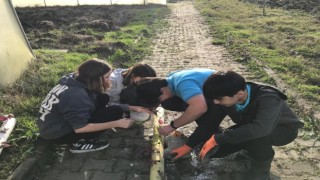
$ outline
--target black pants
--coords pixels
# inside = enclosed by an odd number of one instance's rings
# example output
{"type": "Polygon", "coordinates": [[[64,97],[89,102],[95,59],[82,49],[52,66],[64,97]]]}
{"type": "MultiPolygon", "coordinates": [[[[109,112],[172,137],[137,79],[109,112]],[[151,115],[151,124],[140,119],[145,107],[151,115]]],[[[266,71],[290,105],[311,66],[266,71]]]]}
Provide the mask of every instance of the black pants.
{"type": "MultiPolygon", "coordinates": [[[[211,134],[218,132],[219,130],[219,126],[225,115],[225,114],[220,113],[222,112],[222,107],[209,102],[206,102],[208,107],[208,109],[206,113],[205,113],[197,119],[194,121],[196,122],[198,126],[195,130],[193,134],[188,138],[188,145],[192,147],[193,147],[204,141],[208,139],[213,135],[211,134]]],[[[182,112],[186,110],[188,106],[189,105],[180,98],[176,96],[175,96],[162,102],[161,105],[163,108],[168,110],[182,112]]]]}
{"type": "Polygon", "coordinates": [[[280,125],[275,128],[275,129],[270,135],[245,142],[237,144],[223,144],[219,145],[219,150],[212,156],[209,158],[216,158],[223,157],[241,150],[246,150],[248,154],[248,156],[257,161],[264,161],[272,159],[274,155],[274,151],[272,147],[273,146],[282,146],[288,144],[294,140],[297,137],[298,131],[296,128],[294,128],[287,126],[280,125]]]}
{"type": "MultiPolygon", "coordinates": [[[[110,106],[106,107],[106,103],[107,104],[109,100],[109,96],[105,95],[101,95],[103,96],[97,96],[96,109],[93,113],[91,119],[89,119],[88,123],[101,123],[108,122],[120,119],[123,117],[123,110],[118,106],[110,106]]],[[[92,139],[99,136],[100,135],[104,132],[104,130],[102,131],[83,133],[75,133],[74,131],[57,139],[53,140],[54,143],[61,144],[68,144],[73,143],[81,139],[85,139],[87,140],[92,139]]]]}

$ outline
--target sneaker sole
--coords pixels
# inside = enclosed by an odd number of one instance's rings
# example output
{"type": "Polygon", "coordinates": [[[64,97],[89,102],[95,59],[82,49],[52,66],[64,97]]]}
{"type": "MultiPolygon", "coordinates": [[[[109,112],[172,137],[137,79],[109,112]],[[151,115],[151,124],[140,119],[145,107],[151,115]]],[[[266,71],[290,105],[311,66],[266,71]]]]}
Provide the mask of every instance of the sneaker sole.
{"type": "Polygon", "coordinates": [[[76,154],[81,153],[92,152],[102,150],[107,148],[108,146],[109,148],[110,143],[106,145],[96,149],[81,150],[75,150],[69,149],[71,153],[78,153],[76,154]]]}

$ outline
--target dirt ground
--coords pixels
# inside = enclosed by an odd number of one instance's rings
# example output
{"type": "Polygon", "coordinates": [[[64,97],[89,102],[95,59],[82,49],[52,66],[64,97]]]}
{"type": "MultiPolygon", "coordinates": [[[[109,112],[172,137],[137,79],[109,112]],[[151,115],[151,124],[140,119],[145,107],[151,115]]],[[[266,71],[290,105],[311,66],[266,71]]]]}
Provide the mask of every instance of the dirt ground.
{"type": "MultiPolygon", "coordinates": [[[[116,30],[129,22],[131,17],[127,8],[143,8],[143,6],[83,6],[79,7],[57,7],[35,8],[20,8],[16,9],[21,22],[33,48],[42,48],[65,49],[76,52],[81,43],[99,45],[94,49],[89,49],[90,54],[101,50],[107,55],[112,52],[112,46],[118,47],[122,44],[108,44],[102,43],[103,32],[116,30]],[[92,34],[82,31],[80,27],[89,27],[101,31],[101,35],[96,33],[92,34]]],[[[181,1],[168,4],[173,13],[167,17],[170,27],[156,36],[154,43],[152,56],[144,58],[143,62],[147,63],[156,69],[159,76],[163,77],[169,72],[180,69],[199,67],[228,70],[233,70],[240,73],[249,79],[254,79],[244,66],[235,62],[223,47],[211,45],[211,39],[208,32],[208,28],[199,14],[194,8],[192,1],[181,1]]],[[[276,177],[283,179],[320,179],[320,142],[313,139],[303,139],[301,134],[309,132],[301,132],[298,138],[292,143],[286,146],[280,147],[276,147],[276,154],[273,162],[271,171],[276,177]]],[[[195,150],[188,159],[175,163],[167,163],[166,167],[168,179],[195,179],[199,180],[206,179],[236,179],[237,174],[244,172],[247,168],[247,161],[241,153],[240,154],[217,160],[213,160],[204,165],[199,163],[197,159],[197,150],[195,150]]],[[[190,135],[195,127],[195,124],[191,124],[180,129],[185,135],[190,135]]],[[[167,116],[176,117],[179,115],[171,112],[167,112],[167,116]]],[[[231,122],[227,120],[223,123],[225,127],[229,126],[231,122]]]]}
{"type": "MultiPolygon", "coordinates": [[[[164,5],[158,5],[152,4],[147,6],[139,5],[131,5],[99,6],[95,5],[73,6],[34,7],[16,8],[16,11],[22,25],[32,48],[35,49],[61,49],[70,52],[75,52],[93,54],[97,54],[100,58],[105,59],[114,54],[117,49],[125,50],[126,45],[120,41],[116,42],[107,42],[103,40],[105,32],[116,31],[126,25],[134,17],[133,13],[138,13],[140,9],[155,8],[164,5]]],[[[115,66],[122,66],[122,62],[116,62],[115,66]]]]}

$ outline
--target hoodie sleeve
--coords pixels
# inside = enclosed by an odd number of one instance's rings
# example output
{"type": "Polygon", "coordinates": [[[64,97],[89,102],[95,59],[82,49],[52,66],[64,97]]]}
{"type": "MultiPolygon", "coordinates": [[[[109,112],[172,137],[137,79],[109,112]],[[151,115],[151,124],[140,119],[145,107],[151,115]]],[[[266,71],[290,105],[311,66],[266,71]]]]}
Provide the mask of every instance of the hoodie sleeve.
{"type": "Polygon", "coordinates": [[[228,143],[235,144],[262,137],[270,134],[278,122],[280,118],[283,107],[284,101],[278,97],[274,95],[270,95],[268,96],[264,96],[259,99],[256,105],[257,107],[255,112],[251,112],[255,114],[254,115],[252,120],[247,120],[251,122],[250,123],[243,125],[238,128],[225,130],[223,133],[215,135],[215,138],[218,144],[228,143]]]}
{"type": "Polygon", "coordinates": [[[73,93],[67,93],[65,94],[65,98],[62,98],[62,101],[60,105],[61,111],[63,114],[64,119],[71,125],[73,129],[78,129],[83,127],[87,125],[89,120],[91,117],[91,113],[94,111],[95,107],[93,102],[90,98],[87,93],[84,89],[79,89],[79,88],[71,92],[73,93]]]}

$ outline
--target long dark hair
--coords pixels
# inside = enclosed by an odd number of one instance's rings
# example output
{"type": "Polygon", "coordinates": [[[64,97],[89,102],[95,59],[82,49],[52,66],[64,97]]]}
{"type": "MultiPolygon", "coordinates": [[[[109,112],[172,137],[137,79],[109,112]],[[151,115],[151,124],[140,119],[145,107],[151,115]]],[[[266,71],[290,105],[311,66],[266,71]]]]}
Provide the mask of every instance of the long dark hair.
{"type": "Polygon", "coordinates": [[[133,76],[142,77],[156,77],[156,73],[154,69],[150,66],[146,64],[136,64],[136,65],[130,68],[122,74],[124,78],[123,83],[124,86],[130,86],[134,83],[132,83],[132,78],[133,76]]]}
{"type": "Polygon", "coordinates": [[[103,75],[107,73],[111,70],[111,67],[104,61],[99,59],[93,58],[95,59],[91,59],[84,62],[78,67],[77,76],[76,80],[80,81],[81,82],[87,86],[88,90],[97,93],[101,93],[99,92],[105,91],[104,83],[103,79],[103,75]]]}

